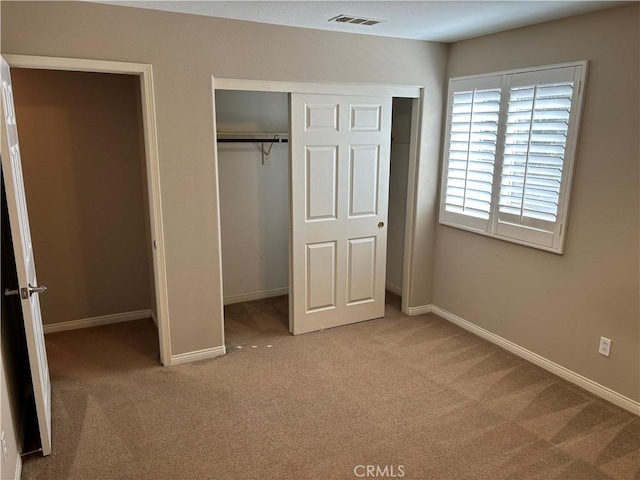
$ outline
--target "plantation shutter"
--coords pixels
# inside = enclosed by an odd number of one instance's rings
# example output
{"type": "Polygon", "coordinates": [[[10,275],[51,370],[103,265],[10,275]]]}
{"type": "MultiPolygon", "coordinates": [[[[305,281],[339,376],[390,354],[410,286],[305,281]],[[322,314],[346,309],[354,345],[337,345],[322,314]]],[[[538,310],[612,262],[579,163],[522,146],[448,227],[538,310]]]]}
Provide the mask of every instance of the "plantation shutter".
{"type": "Polygon", "coordinates": [[[505,121],[504,142],[498,199],[498,212],[495,233],[553,248],[560,231],[561,224],[558,220],[562,211],[567,174],[567,149],[571,147],[569,141],[571,132],[569,128],[577,83],[574,78],[575,66],[510,75],[506,95],[508,104],[505,121]]]}
{"type": "Polygon", "coordinates": [[[575,152],[577,143],[588,61],[576,62],[474,76],[451,78],[449,84],[440,202],[440,223],[505,240],[559,253],[563,252],[575,152]]]}
{"type": "Polygon", "coordinates": [[[501,77],[487,77],[480,82],[456,81],[451,83],[449,93],[450,97],[448,117],[448,138],[446,154],[446,170],[443,180],[443,200],[441,218],[471,227],[485,230],[488,228],[491,209],[493,184],[496,156],[501,95],[501,77]]]}

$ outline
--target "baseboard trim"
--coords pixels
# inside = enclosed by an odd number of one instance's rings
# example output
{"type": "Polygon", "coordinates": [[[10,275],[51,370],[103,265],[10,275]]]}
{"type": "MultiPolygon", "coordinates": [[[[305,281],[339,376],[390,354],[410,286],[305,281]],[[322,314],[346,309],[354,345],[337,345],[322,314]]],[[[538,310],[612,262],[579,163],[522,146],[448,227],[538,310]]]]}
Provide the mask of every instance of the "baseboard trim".
{"type": "Polygon", "coordinates": [[[150,314],[151,318],[153,321],[156,327],[157,330],[158,328],[158,320],[156,314],[152,311],[154,310],[150,310],[150,314]]]}
{"type": "Polygon", "coordinates": [[[22,465],[22,459],[20,455],[17,455],[15,470],[15,477],[14,475],[15,480],[19,480],[21,479],[22,465]]]}
{"type": "Polygon", "coordinates": [[[46,334],[85,328],[103,325],[150,318],[153,315],[150,309],[135,311],[100,316],[58,323],[43,325],[44,333],[46,334]]]}
{"type": "Polygon", "coordinates": [[[388,282],[385,285],[386,290],[388,290],[393,293],[399,296],[402,296],[402,288],[396,285],[395,285],[388,282]]]}
{"type": "Polygon", "coordinates": [[[431,313],[433,312],[433,305],[428,304],[430,305],[426,305],[414,307],[408,307],[406,314],[410,316],[414,316],[419,315],[431,313]]]}
{"type": "Polygon", "coordinates": [[[622,408],[640,416],[640,403],[616,392],[602,385],[516,344],[441,308],[434,305],[421,306],[415,309],[426,309],[438,316],[457,325],[466,330],[471,332],[550,372],[622,408]]]}
{"type": "Polygon", "coordinates": [[[246,302],[278,296],[286,295],[290,292],[288,287],[283,288],[275,289],[255,292],[244,294],[225,296],[223,300],[224,305],[246,302]]]}
{"type": "Polygon", "coordinates": [[[214,358],[220,356],[225,355],[226,349],[224,345],[221,346],[205,349],[173,355],[171,357],[171,366],[174,366],[182,364],[189,363],[202,360],[214,358]]]}

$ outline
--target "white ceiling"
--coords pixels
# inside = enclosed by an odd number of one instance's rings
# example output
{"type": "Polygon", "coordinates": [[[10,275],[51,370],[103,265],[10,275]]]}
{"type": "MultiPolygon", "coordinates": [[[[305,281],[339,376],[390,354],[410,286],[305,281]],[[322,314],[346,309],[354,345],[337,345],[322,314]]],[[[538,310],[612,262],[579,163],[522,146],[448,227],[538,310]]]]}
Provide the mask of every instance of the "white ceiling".
{"type": "Polygon", "coordinates": [[[264,23],[344,32],[443,42],[450,42],[602,9],[628,3],[621,1],[530,1],[519,0],[486,1],[482,0],[462,1],[451,0],[431,1],[281,1],[273,0],[251,1],[238,0],[226,1],[219,0],[201,1],[141,1],[97,0],[104,3],[250,21],[264,23]],[[371,27],[327,21],[340,14],[377,19],[386,21],[371,27]]]}

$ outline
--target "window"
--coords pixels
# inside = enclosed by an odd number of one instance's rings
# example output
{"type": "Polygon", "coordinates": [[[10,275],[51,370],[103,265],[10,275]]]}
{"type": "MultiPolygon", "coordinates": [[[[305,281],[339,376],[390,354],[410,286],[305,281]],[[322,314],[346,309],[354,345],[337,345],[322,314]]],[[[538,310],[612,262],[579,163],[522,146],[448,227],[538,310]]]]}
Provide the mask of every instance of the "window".
{"type": "Polygon", "coordinates": [[[440,223],[558,253],[563,253],[571,181],[587,67],[587,61],[477,76],[450,78],[441,194],[440,223]]]}

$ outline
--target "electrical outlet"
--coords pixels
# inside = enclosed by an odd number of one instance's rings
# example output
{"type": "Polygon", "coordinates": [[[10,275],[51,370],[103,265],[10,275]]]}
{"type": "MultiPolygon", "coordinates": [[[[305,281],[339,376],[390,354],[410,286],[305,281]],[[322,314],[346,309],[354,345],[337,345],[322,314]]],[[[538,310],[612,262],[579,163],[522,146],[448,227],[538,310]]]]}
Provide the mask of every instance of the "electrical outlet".
{"type": "Polygon", "coordinates": [[[612,341],[610,339],[603,337],[601,337],[600,342],[598,353],[607,357],[611,356],[610,355],[611,345],[612,341]]]}
{"type": "Polygon", "coordinates": [[[5,433],[6,432],[2,431],[0,437],[3,459],[5,463],[7,462],[7,458],[8,450],[6,442],[5,433]]]}

